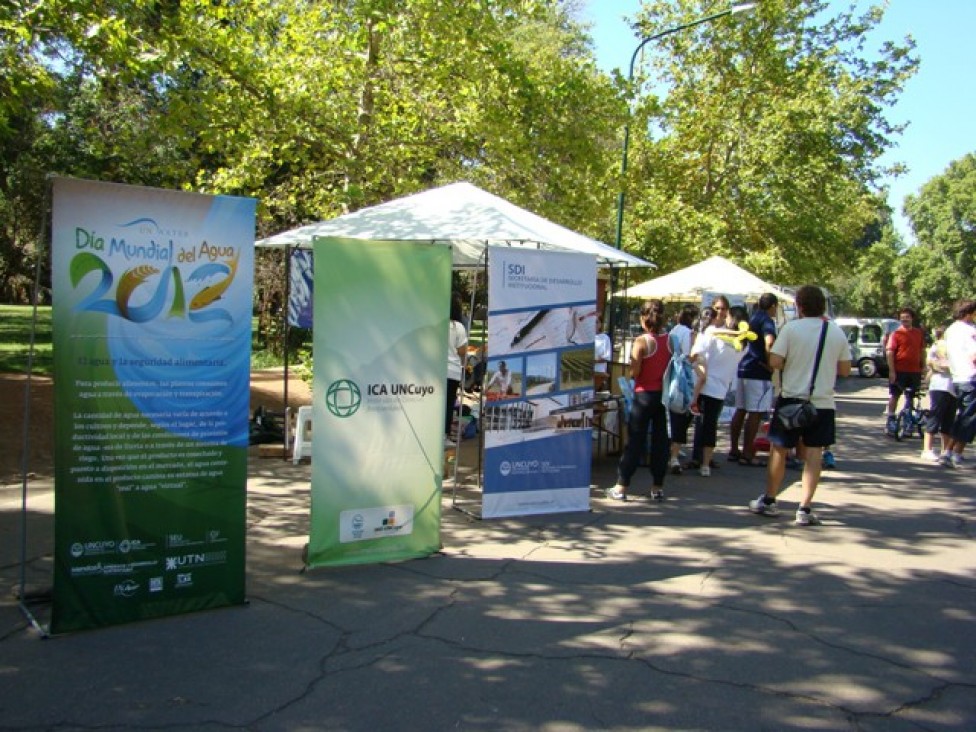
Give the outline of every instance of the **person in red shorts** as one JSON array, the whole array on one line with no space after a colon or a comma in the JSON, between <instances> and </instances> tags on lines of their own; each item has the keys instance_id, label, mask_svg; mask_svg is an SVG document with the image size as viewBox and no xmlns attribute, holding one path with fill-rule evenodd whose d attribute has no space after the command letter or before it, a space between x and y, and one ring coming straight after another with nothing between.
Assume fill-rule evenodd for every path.
<instances>
[{"instance_id":1,"label":"person in red shorts","mask_svg":"<svg viewBox=\"0 0 976 732\"><path fill-rule=\"evenodd\" d=\"M899 399L905 389L910 388L916 393L920 390L923 371L925 367L926 353L924 345L924 335L921 329L915 326L916 316L915 311L909 307L903 307L899 312L900 327L889 335L886 347L886 358L889 369L889 398L887 412L886 431L892 435L895 430L895 416Z\"/></svg>"}]
</instances>

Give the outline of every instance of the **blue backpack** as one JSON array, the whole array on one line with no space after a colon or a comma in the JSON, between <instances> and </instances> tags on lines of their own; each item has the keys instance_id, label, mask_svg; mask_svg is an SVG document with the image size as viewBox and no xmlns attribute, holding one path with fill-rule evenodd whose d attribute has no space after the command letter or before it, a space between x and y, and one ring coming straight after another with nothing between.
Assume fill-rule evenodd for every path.
<instances>
[{"instance_id":1,"label":"blue backpack","mask_svg":"<svg viewBox=\"0 0 976 732\"><path fill-rule=\"evenodd\" d=\"M670 411L681 414L690 413L695 382L694 370L687 356L682 353L680 344L672 334L669 338L672 355L663 378L663 388L662 399L666 408Z\"/></svg>"}]
</instances>

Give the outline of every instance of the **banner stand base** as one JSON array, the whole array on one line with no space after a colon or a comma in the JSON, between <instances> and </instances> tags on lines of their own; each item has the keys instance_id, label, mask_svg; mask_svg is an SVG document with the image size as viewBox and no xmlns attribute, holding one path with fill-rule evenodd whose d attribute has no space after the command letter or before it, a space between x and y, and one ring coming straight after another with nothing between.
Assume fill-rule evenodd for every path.
<instances>
[{"instance_id":1,"label":"banner stand base","mask_svg":"<svg viewBox=\"0 0 976 732\"><path fill-rule=\"evenodd\" d=\"M50 638L51 636L50 632L42 626L31 611L27 606L24 599L18 600L18 605L22 613L30 624L39 635L42 640Z\"/></svg>"},{"instance_id":2,"label":"banner stand base","mask_svg":"<svg viewBox=\"0 0 976 732\"><path fill-rule=\"evenodd\" d=\"M476 510L471 510L456 502L452 502L451 508L461 513L471 517L479 521L483 521L483 516L481 512Z\"/></svg>"}]
</instances>

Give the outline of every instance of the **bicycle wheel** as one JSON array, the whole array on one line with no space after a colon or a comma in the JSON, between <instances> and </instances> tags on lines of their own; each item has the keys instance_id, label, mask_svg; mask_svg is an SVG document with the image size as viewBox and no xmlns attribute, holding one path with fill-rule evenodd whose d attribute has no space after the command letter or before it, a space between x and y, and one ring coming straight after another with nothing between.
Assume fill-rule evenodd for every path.
<instances>
[{"instance_id":1,"label":"bicycle wheel","mask_svg":"<svg viewBox=\"0 0 976 732\"><path fill-rule=\"evenodd\" d=\"M906 412L906 410L903 410L897 414L894 435L894 436L897 441L901 441L904 437L910 433L911 429L910 418Z\"/></svg>"},{"instance_id":2,"label":"bicycle wheel","mask_svg":"<svg viewBox=\"0 0 976 732\"><path fill-rule=\"evenodd\" d=\"M924 438L924 425L927 419L927 415L925 410L918 410L916 413L915 425L916 425L917 436L920 438Z\"/></svg>"}]
</instances>

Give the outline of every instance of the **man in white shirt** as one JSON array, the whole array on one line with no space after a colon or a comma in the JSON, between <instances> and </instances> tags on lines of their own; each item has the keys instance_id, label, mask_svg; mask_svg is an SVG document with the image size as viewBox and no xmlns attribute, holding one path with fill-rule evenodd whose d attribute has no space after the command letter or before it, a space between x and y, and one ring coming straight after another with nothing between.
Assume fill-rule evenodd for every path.
<instances>
[{"instance_id":1,"label":"man in white shirt","mask_svg":"<svg viewBox=\"0 0 976 732\"><path fill-rule=\"evenodd\" d=\"M946 350L952 381L957 397L957 412L951 434L953 442L948 464L956 468L963 467L963 448L976 437L976 301L969 299L961 299L955 304L954 311L955 322L947 328L945 335Z\"/></svg>"},{"instance_id":2,"label":"man in white shirt","mask_svg":"<svg viewBox=\"0 0 976 732\"><path fill-rule=\"evenodd\" d=\"M782 371L782 392L777 402L769 432L770 452L765 493L749 504L750 510L760 515L773 516L778 514L776 500L785 472L787 454L802 439L806 448L806 459L803 467L801 500L796 513L796 524L804 526L814 525L820 522L810 507L820 479L823 448L836 442L834 389L837 376L848 376L851 368L851 354L846 336L839 326L825 319L826 300L822 290L815 285L805 285L796 292L796 305L800 317L785 324L770 350L769 364L772 369ZM814 423L805 427L789 430L780 423L777 413L782 405L808 399L816 408L818 417ZM811 382L822 336L823 346L812 391Z\"/></svg>"},{"instance_id":3,"label":"man in white shirt","mask_svg":"<svg viewBox=\"0 0 976 732\"><path fill-rule=\"evenodd\" d=\"M594 383L596 391L605 391L609 389L610 381L610 377L608 371L608 365L612 359L612 343L610 338L604 331L602 318L597 321L597 331L594 341Z\"/></svg>"},{"instance_id":4,"label":"man in white shirt","mask_svg":"<svg viewBox=\"0 0 976 732\"><path fill-rule=\"evenodd\" d=\"M509 394L511 388L512 376L505 361L500 361L498 365L498 370L491 377L485 389L486 394L490 393L504 396Z\"/></svg>"}]
</instances>

